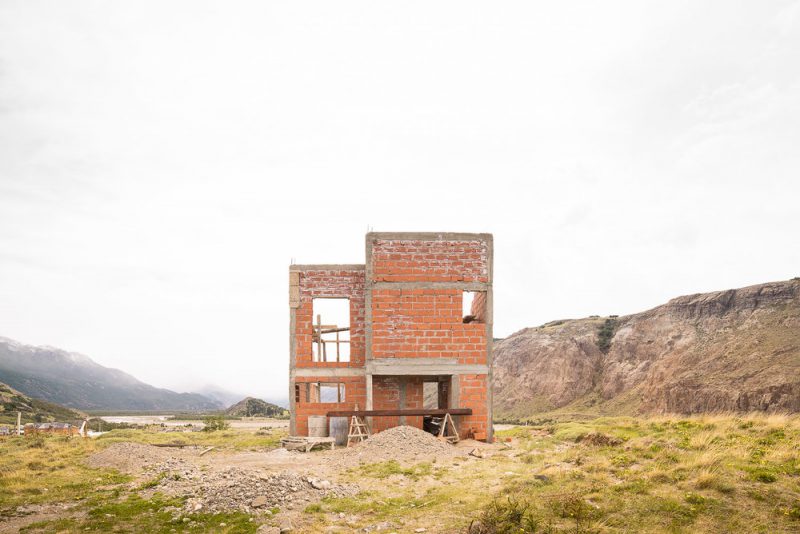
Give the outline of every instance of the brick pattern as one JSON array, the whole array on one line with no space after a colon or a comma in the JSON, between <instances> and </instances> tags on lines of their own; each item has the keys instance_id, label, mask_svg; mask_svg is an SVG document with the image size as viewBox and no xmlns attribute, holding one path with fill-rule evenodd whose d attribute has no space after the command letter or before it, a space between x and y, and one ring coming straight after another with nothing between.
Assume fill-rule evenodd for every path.
<instances>
[{"instance_id":1,"label":"brick pattern","mask_svg":"<svg viewBox=\"0 0 800 534\"><path fill-rule=\"evenodd\" d=\"M325 415L328 411L339 410L353 410L358 403L359 409L365 409L366 403L366 379L362 377L342 377L338 378L324 377L299 377L295 379L295 384L301 384L301 390L305 387L304 384L308 382L339 383L345 383L345 402L337 403L305 402L305 397L301 395L301 401L294 404L294 408L296 420L296 435L308 436L308 416L313 415Z\"/></svg>"},{"instance_id":2,"label":"brick pattern","mask_svg":"<svg viewBox=\"0 0 800 534\"><path fill-rule=\"evenodd\" d=\"M451 282L488 282L488 247L486 242L480 240L458 241L386 240L374 240L372 251L372 281L377 282L411 282L418 281Z\"/></svg>"},{"instance_id":3,"label":"brick pattern","mask_svg":"<svg viewBox=\"0 0 800 534\"><path fill-rule=\"evenodd\" d=\"M465 240L373 239L372 244L372 281L387 284L372 290L372 358L455 358L459 364L487 364L487 348L486 325L482 323L462 323L462 289L403 287L403 282L452 283L489 283L489 244L479 239ZM296 367L312 368L331 367L365 367L365 270L321 269L300 271L296 293L295 328ZM350 362L312 362L313 299L318 297L350 298L351 332ZM366 377L327 378L321 376L296 378L295 383L314 382L345 382L345 403L294 403L295 433L307 436L309 415L321 415L336 409L366 408ZM373 376L373 409L422 408L424 403L423 376L397 377ZM487 432L488 402L488 375L460 375L457 407L471 408L474 415L455 418L461 435L466 439L472 432ZM400 417L372 417L372 431L378 432L400 424ZM424 421L421 416L407 416L404 423L421 428Z\"/></svg>"},{"instance_id":4,"label":"brick pattern","mask_svg":"<svg viewBox=\"0 0 800 534\"><path fill-rule=\"evenodd\" d=\"M405 381L405 408L411 409L414 408L423 408L423 381L422 377L407 377ZM406 424L421 429L423 428L423 416L406 416Z\"/></svg>"},{"instance_id":5,"label":"brick pattern","mask_svg":"<svg viewBox=\"0 0 800 534\"><path fill-rule=\"evenodd\" d=\"M373 409L407 409L423 407L423 394L422 377L385 377L375 376L373 380ZM402 419L398 416L373 417L372 431L377 432L400 425ZM423 425L423 416L406 416L405 424L422 429ZM404 390L405 401L401 403L403 396L400 390Z\"/></svg>"},{"instance_id":6,"label":"brick pattern","mask_svg":"<svg viewBox=\"0 0 800 534\"><path fill-rule=\"evenodd\" d=\"M460 383L459 407L468 408L472 408L473 412L472 416L461 416L457 422L459 433L462 438L467 438L472 432L487 432L487 427L488 407L487 388L490 387L487 382L487 375L461 375L459 379Z\"/></svg>"},{"instance_id":7,"label":"brick pattern","mask_svg":"<svg viewBox=\"0 0 800 534\"><path fill-rule=\"evenodd\" d=\"M365 323L365 274L363 270L316 270L300 272L300 303L296 311L295 337L296 341L296 367L364 367L365 341L364 327ZM337 298L350 298L350 362L313 362L312 334L314 321L313 312L313 299L322 297Z\"/></svg>"},{"instance_id":8,"label":"brick pattern","mask_svg":"<svg viewBox=\"0 0 800 534\"><path fill-rule=\"evenodd\" d=\"M373 379L373 409L396 409L400 408L400 393L401 383L399 378L395 377L383 377L375 376ZM399 425L399 417L395 416L372 417L372 425L371 430L374 432L379 432Z\"/></svg>"},{"instance_id":9,"label":"brick pattern","mask_svg":"<svg viewBox=\"0 0 800 534\"><path fill-rule=\"evenodd\" d=\"M372 349L374 358L457 358L460 364L486 364L486 325L481 323L462 323L462 291L457 289L374 289L372 294L373 336Z\"/></svg>"}]
</instances>

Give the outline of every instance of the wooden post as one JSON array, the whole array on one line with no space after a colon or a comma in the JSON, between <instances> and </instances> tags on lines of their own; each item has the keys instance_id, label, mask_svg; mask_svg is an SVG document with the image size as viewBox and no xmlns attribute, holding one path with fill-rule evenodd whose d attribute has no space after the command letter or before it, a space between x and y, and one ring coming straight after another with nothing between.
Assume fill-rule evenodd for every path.
<instances>
[{"instance_id":1,"label":"wooden post","mask_svg":"<svg viewBox=\"0 0 800 534\"><path fill-rule=\"evenodd\" d=\"M338 328L336 331L336 362L340 362L340 334Z\"/></svg>"},{"instance_id":2,"label":"wooden post","mask_svg":"<svg viewBox=\"0 0 800 534\"><path fill-rule=\"evenodd\" d=\"M21 416L21 412L18 411L17 418L17 435L20 436L22 435Z\"/></svg>"},{"instance_id":3,"label":"wooden post","mask_svg":"<svg viewBox=\"0 0 800 534\"><path fill-rule=\"evenodd\" d=\"M321 321L321 316L319 313L317 316L317 343L318 341L317 350L317 361L325 361L321 358L323 358L322 330Z\"/></svg>"}]
</instances>

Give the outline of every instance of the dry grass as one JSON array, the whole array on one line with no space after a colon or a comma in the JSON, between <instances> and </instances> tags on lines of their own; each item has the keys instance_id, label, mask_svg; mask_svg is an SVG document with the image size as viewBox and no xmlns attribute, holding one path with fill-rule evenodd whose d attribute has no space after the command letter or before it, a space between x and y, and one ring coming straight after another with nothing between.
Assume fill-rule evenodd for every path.
<instances>
[{"instance_id":1,"label":"dry grass","mask_svg":"<svg viewBox=\"0 0 800 534\"><path fill-rule=\"evenodd\" d=\"M663 532L800 532L800 417L781 414L740 416L719 414L695 417L605 418L575 422L567 421L517 428L498 433L498 439L512 438L512 448L485 459L458 460L435 477L385 477L382 470L363 468L359 474L368 477L374 472L377 484L365 483L369 490L354 498L327 501L313 511L307 530L318 533L336 524L356 529L389 521L398 532L425 526L429 532L465 532L472 521L474 532L568 532L572 533ZM347 515L346 523L336 515L341 511Z\"/></svg>"},{"instance_id":2,"label":"dry grass","mask_svg":"<svg viewBox=\"0 0 800 534\"><path fill-rule=\"evenodd\" d=\"M600 418L515 428L497 434L499 440L511 439L511 449L496 447L489 457L444 459L428 464L402 464L391 462L364 465L341 474L342 479L357 479L364 491L355 497L327 500L306 509L296 530L304 532L352 531L388 522L390 531L407 532L424 526L428 532L466 532L471 522L481 521L480 532L620 533L625 532L800 532L800 417L786 414L741 416L720 414L694 417ZM39 524L34 531L76 531L118 528L127 531L183 531L184 524L162 525L164 503L128 499L135 491L123 477L113 472L84 468L81 458L106 444L123 440L148 442L173 439L176 435L117 430L100 440L45 438L42 443L14 438L0 442L0 511L25 503L79 501L86 515L83 519ZM263 437L244 432L229 431L186 435L199 444L219 444L242 448L269 446L279 435ZM250 531L253 525L244 516L231 517L227 525L237 525L233 531ZM198 516L192 520L199 525L212 525L215 518ZM118 524L105 513L119 516Z\"/></svg>"},{"instance_id":3,"label":"dry grass","mask_svg":"<svg viewBox=\"0 0 800 534\"><path fill-rule=\"evenodd\" d=\"M166 500L157 495L149 499L138 498L136 485L131 484L133 478L110 469L96 469L88 467L84 461L87 456L113 443L124 441L144 443L160 443L178 441L193 445L210 446L232 450L274 448L284 434L285 430L274 430L270 436L260 436L251 431L236 429L216 432L164 433L153 430L114 430L94 439L90 438L54 436L13 437L0 440L0 516L13 515L20 506L59 503L74 504L75 517L37 523L27 527L26 531L35 532L123 531L128 532L254 532L256 526L246 514L191 514L186 522L177 523L171 520L175 512L169 510L177 505L175 500Z\"/></svg>"}]
</instances>

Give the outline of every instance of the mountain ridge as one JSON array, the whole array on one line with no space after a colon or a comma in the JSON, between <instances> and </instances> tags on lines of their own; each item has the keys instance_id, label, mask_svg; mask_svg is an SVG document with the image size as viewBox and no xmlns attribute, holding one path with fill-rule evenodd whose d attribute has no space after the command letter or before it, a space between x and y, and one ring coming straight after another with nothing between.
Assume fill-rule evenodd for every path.
<instances>
[{"instance_id":1,"label":"mountain ridge","mask_svg":"<svg viewBox=\"0 0 800 534\"><path fill-rule=\"evenodd\" d=\"M192 411L221 409L222 403L196 393L177 393L168 389L151 386L118 369L104 367L85 355L52 347L27 345L6 337L0 337L0 381L29 396L75 409L86 410L139 410L144 411L175 410Z\"/></svg>"},{"instance_id":2,"label":"mountain ridge","mask_svg":"<svg viewBox=\"0 0 800 534\"><path fill-rule=\"evenodd\" d=\"M0 382L0 423L11 424L16 422L17 412L21 413L22 423L39 422L76 422L86 418L86 414L79 411L27 396L4 383Z\"/></svg>"},{"instance_id":3,"label":"mountain ridge","mask_svg":"<svg viewBox=\"0 0 800 534\"><path fill-rule=\"evenodd\" d=\"M556 410L588 411L611 414L668 413L695 413L715 411L800 411L800 279L676 297L661 305L635 314L556 321L537 327L525 328L495 343L493 373L495 412L500 417L528 417L535 413Z\"/></svg>"}]
</instances>

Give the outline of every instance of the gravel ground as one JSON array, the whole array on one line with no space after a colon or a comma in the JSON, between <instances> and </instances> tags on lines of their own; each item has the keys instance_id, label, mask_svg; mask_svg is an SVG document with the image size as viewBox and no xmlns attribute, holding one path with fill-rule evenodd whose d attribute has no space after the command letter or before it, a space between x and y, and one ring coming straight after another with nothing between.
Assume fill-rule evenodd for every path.
<instances>
[{"instance_id":1,"label":"gravel ground","mask_svg":"<svg viewBox=\"0 0 800 534\"><path fill-rule=\"evenodd\" d=\"M94 467L109 467L136 474L152 481L142 493L148 495L157 492L172 495L186 497L184 512L220 512L236 510L257 514L270 514L272 508L289 509L300 509L327 496L337 497L354 495L359 491L358 486L351 484L336 484L318 477L308 476L288 471L276 472L264 468L227 466L213 467L196 463L200 448L188 447L182 449L158 447L133 443L117 443L89 457L88 464ZM278 453L273 453L284 457L288 452Z\"/></svg>"},{"instance_id":2,"label":"gravel ground","mask_svg":"<svg viewBox=\"0 0 800 534\"><path fill-rule=\"evenodd\" d=\"M231 467L216 471L205 471L183 460L171 460L154 467L154 471L162 476L158 484L147 490L186 497L185 512L222 512L235 510L256 514L264 513L271 514L271 508L302 510L306 505L316 502L327 496L342 497L358 493L358 486L335 484L329 481L290 472L272 473L265 470Z\"/></svg>"},{"instance_id":3,"label":"gravel ground","mask_svg":"<svg viewBox=\"0 0 800 534\"><path fill-rule=\"evenodd\" d=\"M177 458L187 458L197 456L202 448L193 446L181 448L173 447L157 447L145 444L124 442L113 444L105 449L89 456L87 463L90 467L103 468L112 468L127 473L138 474L162 462Z\"/></svg>"}]
</instances>

